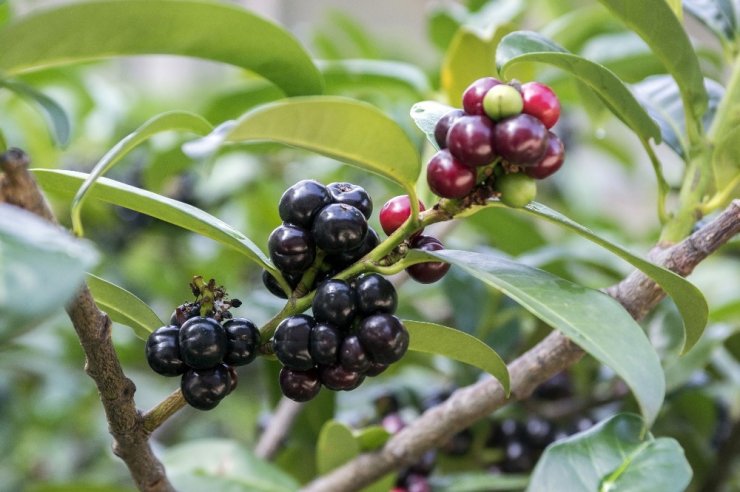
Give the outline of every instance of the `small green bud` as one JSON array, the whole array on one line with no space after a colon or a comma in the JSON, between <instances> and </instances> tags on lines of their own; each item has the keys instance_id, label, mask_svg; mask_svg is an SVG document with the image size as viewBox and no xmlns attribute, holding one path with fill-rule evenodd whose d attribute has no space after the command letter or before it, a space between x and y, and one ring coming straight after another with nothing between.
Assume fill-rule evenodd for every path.
<instances>
[{"instance_id":1,"label":"small green bud","mask_svg":"<svg viewBox=\"0 0 740 492\"><path fill-rule=\"evenodd\" d=\"M496 184L496 188L501 194L500 198L503 203L511 207L518 208L523 207L535 199L537 190L535 180L524 174L507 174L497 179Z\"/></svg>"},{"instance_id":2,"label":"small green bud","mask_svg":"<svg viewBox=\"0 0 740 492\"><path fill-rule=\"evenodd\" d=\"M521 95L518 90L511 86L506 84L501 84L493 87L486 93L483 99L483 107L486 114L492 119L497 121L507 117L519 114L523 108L523 100Z\"/></svg>"}]
</instances>

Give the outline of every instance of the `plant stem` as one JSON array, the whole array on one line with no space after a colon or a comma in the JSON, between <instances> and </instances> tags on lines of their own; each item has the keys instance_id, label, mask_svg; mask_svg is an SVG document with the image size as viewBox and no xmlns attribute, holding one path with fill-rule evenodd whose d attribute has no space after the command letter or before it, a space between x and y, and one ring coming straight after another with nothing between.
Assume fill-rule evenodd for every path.
<instances>
[{"instance_id":1,"label":"plant stem","mask_svg":"<svg viewBox=\"0 0 740 492\"><path fill-rule=\"evenodd\" d=\"M145 430L150 434L187 404L179 388L165 399L143 415L143 425Z\"/></svg>"}]
</instances>

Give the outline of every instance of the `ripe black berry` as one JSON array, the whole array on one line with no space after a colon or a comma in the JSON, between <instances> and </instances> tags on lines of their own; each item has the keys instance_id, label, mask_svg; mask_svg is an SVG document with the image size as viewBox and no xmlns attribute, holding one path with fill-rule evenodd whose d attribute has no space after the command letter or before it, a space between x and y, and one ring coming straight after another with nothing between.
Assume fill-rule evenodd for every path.
<instances>
[{"instance_id":1,"label":"ripe black berry","mask_svg":"<svg viewBox=\"0 0 740 492\"><path fill-rule=\"evenodd\" d=\"M282 289L273 275L266 270L263 270L262 275L262 279L263 283L270 293L271 293L277 297L284 299L288 298L287 294ZM289 284L292 289L295 289L300 281L302 273L291 274L285 273L283 275L285 279Z\"/></svg>"},{"instance_id":2,"label":"ripe black berry","mask_svg":"<svg viewBox=\"0 0 740 492\"><path fill-rule=\"evenodd\" d=\"M304 402L312 399L319 393L321 386L318 371L314 368L304 371L295 370L284 367L282 367L279 376L279 384L282 392L286 397L298 402Z\"/></svg>"},{"instance_id":3,"label":"ripe black berry","mask_svg":"<svg viewBox=\"0 0 740 492\"><path fill-rule=\"evenodd\" d=\"M487 116L465 116L458 119L450 128L447 139L448 151L462 163L470 167L484 166L493 162L496 157L496 143L494 139L495 125Z\"/></svg>"},{"instance_id":4,"label":"ripe black berry","mask_svg":"<svg viewBox=\"0 0 740 492\"><path fill-rule=\"evenodd\" d=\"M407 350L409 342L409 334L399 319L392 315L383 313L372 315L362 320L357 333L360 343L373 361L381 363L388 364L398 361Z\"/></svg>"},{"instance_id":5,"label":"ripe black berry","mask_svg":"<svg viewBox=\"0 0 740 492\"><path fill-rule=\"evenodd\" d=\"M285 191L280 200L278 209L281 219L285 222L301 227L305 229L309 229L316 213L322 208L332 202L332 198L326 187L320 183L314 180L302 180L292 186Z\"/></svg>"},{"instance_id":6,"label":"ripe black berry","mask_svg":"<svg viewBox=\"0 0 740 492\"><path fill-rule=\"evenodd\" d=\"M309 352L314 362L321 365L334 365L337 361L337 356L341 340L341 336L339 330L326 323L317 323L311 330L309 345Z\"/></svg>"},{"instance_id":7,"label":"ripe black berry","mask_svg":"<svg viewBox=\"0 0 740 492\"><path fill-rule=\"evenodd\" d=\"M181 382L181 390L184 397L188 404L199 410L209 410L217 406L220 401L232 390L233 384L228 366L220 364L215 367L208 369L192 369L183 374Z\"/></svg>"},{"instance_id":8,"label":"ripe black berry","mask_svg":"<svg viewBox=\"0 0 740 492\"><path fill-rule=\"evenodd\" d=\"M313 318L307 315L300 314L286 318L278 325L274 334L273 343L273 348L276 356L284 366L300 371L304 371L309 369L314 366L314 362L310 355L309 348L310 334L315 322Z\"/></svg>"},{"instance_id":9,"label":"ripe black berry","mask_svg":"<svg viewBox=\"0 0 740 492\"><path fill-rule=\"evenodd\" d=\"M294 273L300 273L307 269L313 262L315 258L315 247L313 239L307 230L299 227L288 224L283 224L274 229L270 235L268 241L268 248L271 259L277 268L283 272Z\"/></svg>"},{"instance_id":10,"label":"ripe black berry","mask_svg":"<svg viewBox=\"0 0 740 492\"><path fill-rule=\"evenodd\" d=\"M381 313L386 313L393 314L397 306L397 294L395 288L392 283L377 273L371 273L359 277L355 282L355 290L358 312L359 314L366 315Z\"/></svg>"},{"instance_id":11,"label":"ripe black berry","mask_svg":"<svg viewBox=\"0 0 740 492\"><path fill-rule=\"evenodd\" d=\"M147 340L145 352L147 360L151 368L159 374L166 376L176 376L182 374L187 368L180 356L179 343L178 339L179 329L176 325L162 326L150 334Z\"/></svg>"},{"instance_id":12,"label":"ripe black berry","mask_svg":"<svg viewBox=\"0 0 740 492\"><path fill-rule=\"evenodd\" d=\"M518 115L504 119L495 125L494 136L496 150L503 158L512 163L523 166L534 165L543 157L547 148L548 131L543 123L532 115L522 113Z\"/></svg>"},{"instance_id":13,"label":"ripe black berry","mask_svg":"<svg viewBox=\"0 0 740 492\"><path fill-rule=\"evenodd\" d=\"M340 347L339 354L339 362L347 370L360 373L364 373L370 366L371 362L367 354L356 335L350 335L345 338Z\"/></svg>"},{"instance_id":14,"label":"ripe black berry","mask_svg":"<svg viewBox=\"0 0 740 492\"><path fill-rule=\"evenodd\" d=\"M447 148L447 143L446 141L449 129L459 118L466 115L464 111L457 109L450 111L440 118L435 125L434 134L435 140L439 148L443 149Z\"/></svg>"},{"instance_id":15,"label":"ripe black berry","mask_svg":"<svg viewBox=\"0 0 740 492\"><path fill-rule=\"evenodd\" d=\"M319 321L327 322L342 330L348 329L354 317L356 310L356 305L355 292L347 282L335 279L331 279L324 282L316 289L316 293L312 303L313 316Z\"/></svg>"},{"instance_id":16,"label":"ripe black berry","mask_svg":"<svg viewBox=\"0 0 740 492\"><path fill-rule=\"evenodd\" d=\"M427 166L427 181L432 192L441 197L446 198L460 198L469 194L476 184L477 174L474 168L469 167L454 157L446 149L438 152L431 158Z\"/></svg>"},{"instance_id":17,"label":"ripe black berry","mask_svg":"<svg viewBox=\"0 0 740 492\"><path fill-rule=\"evenodd\" d=\"M366 190L360 186L344 182L336 182L328 185L327 188L332 198L335 203L347 204L356 208L364 215L366 219L370 218L373 209L373 205L370 197Z\"/></svg>"},{"instance_id":18,"label":"ripe black berry","mask_svg":"<svg viewBox=\"0 0 740 492\"><path fill-rule=\"evenodd\" d=\"M326 259L328 263L335 267L340 271L359 260L375 248L380 242L377 232L372 228L368 226L368 230L362 243L359 248L352 250L342 252L327 257Z\"/></svg>"},{"instance_id":19,"label":"ripe black berry","mask_svg":"<svg viewBox=\"0 0 740 492\"><path fill-rule=\"evenodd\" d=\"M350 205L335 203L325 206L315 217L311 231L317 246L328 253L338 253L360 247L368 229L367 220L360 210Z\"/></svg>"},{"instance_id":20,"label":"ripe black berry","mask_svg":"<svg viewBox=\"0 0 740 492\"><path fill-rule=\"evenodd\" d=\"M416 264L409 267L406 270L409 276L418 282L427 284L436 282L442 278L450 268L450 264L443 262L426 262ZM411 247L417 249L424 251L436 251L444 249L442 243L436 238L429 236L420 236L411 241Z\"/></svg>"},{"instance_id":21,"label":"ripe black berry","mask_svg":"<svg viewBox=\"0 0 740 492\"><path fill-rule=\"evenodd\" d=\"M179 330L179 345L181 357L186 364L194 369L202 369L213 368L222 361L226 351L227 337L224 329L218 322L211 318L195 317L185 322Z\"/></svg>"},{"instance_id":22,"label":"ripe black berry","mask_svg":"<svg viewBox=\"0 0 740 492\"><path fill-rule=\"evenodd\" d=\"M191 303L185 303L178 306L174 311L171 316L170 321L170 325L173 325L179 327L186 321L189 319L200 315L200 304L196 302Z\"/></svg>"},{"instance_id":23,"label":"ripe black berry","mask_svg":"<svg viewBox=\"0 0 740 492\"><path fill-rule=\"evenodd\" d=\"M366 370L364 374L369 377L374 377L379 375L385 371L389 366L389 364L384 364L375 362L371 362L370 367Z\"/></svg>"},{"instance_id":24,"label":"ripe black berry","mask_svg":"<svg viewBox=\"0 0 740 492\"><path fill-rule=\"evenodd\" d=\"M363 374L345 369L342 365L338 364L333 366L325 366L320 369L320 378L323 385L328 388L335 391L349 391L358 387L364 379Z\"/></svg>"},{"instance_id":25,"label":"ripe black berry","mask_svg":"<svg viewBox=\"0 0 740 492\"><path fill-rule=\"evenodd\" d=\"M256 358L260 341L260 333L257 327L249 320L242 318L234 318L226 321L223 325L227 338L227 347L224 362L228 364L236 366L245 365L251 362Z\"/></svg>"}]
</instances>

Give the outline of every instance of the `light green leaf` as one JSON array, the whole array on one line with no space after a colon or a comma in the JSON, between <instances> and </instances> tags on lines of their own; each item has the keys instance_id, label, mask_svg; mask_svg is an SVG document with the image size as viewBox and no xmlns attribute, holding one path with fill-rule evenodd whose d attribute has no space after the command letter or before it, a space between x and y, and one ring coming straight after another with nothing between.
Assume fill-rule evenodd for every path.
<instances>
[{"instance_id":1,"label":"light green leaf","mask_svg":"<svg viewBox=\"0 0 740 492\"><path fill-rule=\"evenodd\" d=\"M188 56L230 64L250 70L272 81L288 95L320 94L322 87L321 77L308 54L294 36L281 27L254 14L245 9L219 2L188 0L116 0L112 1L91 1L38 11L10 23L0 30L0 71L15 74L61 65L117 56L160 54Z\"/></svg>"},{"instance_id":2,"label":"light green leaf","mask_svg":"<svg viewBox=\"0 0 740 492\"><path fill-rule=\"evenodd\" d=\"M42 111L52 129L52 134L59 145L63 147L68 145L71 137L71 125L68 116L62 107L52 99L34 88L22 82L18 81L5 79L0 81L0 87L4 87L29 100L33 101Z\"/></svg>"},{"instance_id":3,"label":"light green leaf","mask_svg":"<svg viewBox=\"0 0 740 492\"><path fill-rule=\"evenodd\" d=\"M347 59L343 60L317 61L318 66L324 78L328 89L334 88L366 86L399 86L412 92L417 98L429 93L431 89L427 75L416 65L396 61L363 59Z\"/></svg>"},{"instance_id":4,"label":"light green leaf","mask_svg":"<svg viewBox=\"0 0 740 492\"><path fill-rule=\"evenodd\" d=\"M175 130L191 132L200 135L206 135L213 129L212 125L200 116L192 113L179 111L171 111L154 116L111 148L94 167L85 181L80 187L72 201L71 212L73 229L78 236L83 236L83 229L81 221L81 211L86 197L95 182L131 151L139 145L158 133Z\"/></svg>"},{"instance_id":5,"label":"light green leaf","mask_svg":"<svg viewBox=\"0 0 740 492\"><path fill-rule=\"evenodd\" d=\"M658 356L641 328L618 302L601 292L578 285L541 270L491 255L455 250L443 250L426 253L430 256L458 266L471 275L499 290L547 324L558 330L598 360L616 372L632 390L647 421L652 425L662 404L665 392L665 380Z\"/></svg>"},{"instance_id":6,"label":"light green leaf","mask_svg":"<svg viewBox=\"0 0 740 492\"><path fill-rule=\"evenodd\" d=\"M243 254L277 276L277 272L263 252L247 237L219 219L193 206L129 185L105 178L100 178L90 192L90 196L96 199L142 213L204 236L230 247ZM58 192L67 195L73 195L82 183L88 178L88 174L70 171L35 169L33 171L37 179L45 190Z\"/></svg>"},{"instance_id":7,"label":"light green leaf","mask_svg":"<svg viewBox=\"0 0 740 492\"><path fill-rule=\"evenodd\" d=\"M534 492L557 492L565 490L572 492L625 492L639 490L669 492L683 492L690 482L692 471L678 442L671 438L655 438L645 431L645 424L639 416L630 414L620 414L598 424L587 431L579 433L549 446L535 467L527 490Z\"/></svg>"},{"instance_id":8,"label":"light green leaf","mask_svg":"<svg viewBox=\"0 0 740 492\"><path fill-rule=\"evenodd\" d=\"M434 135L435 126L439 119L449 112L455 109L455 108L433 101L422 101L413 105L409 113L417 127L422 130L431 144L438 150L439 148Z\"/></svg>"},{"instance_id":9,"label":"light green leaf","mask_svg":"<svg viewBox=\"0 0 740 492\"><path fill-rule=\"evenodd\" d=\"M476 473L465 473L445 474L444 476L432 477L431 481L435 491L437 486L446 492L510 492L523 490L527 485L529 479L527 475L502 474L486 472L480 472Z\"/></svg>"},{"instance_id":10,"label":"light green leaf","mask_svg":"<svg viewBox=\"0 0 740 492\"><path fill-rule=\"evenodd\" d=\"M569 52L538 33L527 31L517 31L504 37L499 44L496 53L496 62L502 75L513 65L524 62L540 62L556 66L587 85L596 93L610 110L642 139L646 140L650 138L659 143L661 138L660 129L638 102L623 82L612 72L603 66Z\"/></svg>"},{"instance_id":11,"label":"light green leaf","mask_svg":"<svg viewBox=\"0 0 740 492\"><path fill-rule=\"evenodd\" d=\"M719 140L716 144L714 152L712 156L716 187L719 192L727 190L727 197L728 201L738 196L734 191L739 186L738 179L740 175L740 127L735 127L728 130Z\"/></svg>"},{"instance_id":12,"label":"light green leaf","mask_svg":"<svg viewBox=\"0 0 740 492\"><path fill-rule=\"evenodd\" d=\"M323 426L319 435L316 450L317 468L319 474L324 474L338 467L360 454L360 445L353 435L351 429L338 421L330 420Z\"/></svg>"},{"instance_id":13,"label":"light green leaf","mask_svg":"<svg viewBox=\"0 0 740 492\"><path fill-rule=\"evenodd\" d=\"M87 284L99 308L107 313L113 321L132 328L137 337L143 340L147 339L149 334L165 324L148 305L132 293L119 286L89 273L86 278Z\"/></svg>"},{"instance_id":14,"label":"light green leaf","mask_svg":"<svg viewBox=\"0 0 740 492\"><path fill-rule=\"evenodd\" d=\"M440 76L441 86L449 103L460 106L463 92L472 82L482 77L496 76L496 67L493 60L497 39L485 39L479 34L463 26L456 32L443 60ZM507 32L511 31L514 27L508 27Z\"/></svg>"},{"instance_id":15,"label":"light green leaf","mask_svg":"<svg viewBox=\"0 0 740 492\"><path fill-rule=\"evenodd\" d=\"M377 450L384 445L391 435L384 427L377 425L372 425L356 430L353 434L362 452Z\"/></svg>"},{"instance_id":16,"label":"light green leaf","mask_svg":"<svg viewBox=\"0 0 740 492\"><path fill-rule=\"evenodd\" d=\"M409 332L410 338L409 350L442 355L484 370L496 378L501 384L507 394L510 390L510 383L508 370L506 364L493 349L477 338L462 331L441 325L427 322L404 320L404 325ZM427 256L419 250L413 250L412 255L422 257Z\"/></svg>"}]
</instances>

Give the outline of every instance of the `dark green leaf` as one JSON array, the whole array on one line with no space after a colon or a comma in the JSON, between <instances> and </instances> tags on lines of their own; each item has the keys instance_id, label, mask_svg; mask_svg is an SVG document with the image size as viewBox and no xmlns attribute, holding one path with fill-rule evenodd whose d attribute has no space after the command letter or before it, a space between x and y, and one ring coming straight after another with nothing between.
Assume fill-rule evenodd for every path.
<instances>
[{"instance_id":1,"label":"dark green leaf","mask_svg":"<svg viewBox=\"0 0 740 492\"><path fill-rule=\"evenodd\" d=\"M568 52L550 40L535 32L517 31L504 37L499 44L496 53L496 61L500 73L504 74L513 65L524 62L543 62L560 68L592 88L611 111L642 139L653 138L656 142L660 142L660 130L622 81L607 68L577 55Z\"/></svg>"},{"instance_id":2,"label":"dark green leaf","mask_svg":"<svg viewBox=\"0 0 740 492\"><path fill-rule=\"evenodd\" d=\"M219 219L193 206L129 185L105 178L100 178L90 193L90 197L148 215L207 237L232 248L238 251L273 273L277 273L263 252L247 237ZM33 171L37 179L46 190L71 195L75 193L81 184L88 178L88 174L70 171L37 169Z\"/></svg>"},{"instance_id":3,"label":"dark green leaf","mask_svg":"<svg viewBox=\"0 0 740 492\"><path fill-rule=\"evenodd\" d=\"M149 334L164 324L149 306L132 293L118 286L92 274L87 274L86 282L99 308L107 313L113 321L132 328L137 337L143 340L147 339Z\"/></svg>"},{"instance_id":4,"label":"dark green leaf","mask_svg":"<svg viewBox=\"0 0 740 492\"><path fill-rule=\"evenodd\" d=\"M371 426L365 427L354 432L354 436L359 446L360 451L364 452L376 450L383 446L387 441L391 435L386 429L381 426L375 425Z\"/></svg>"},{"instance_id":5,"label":"dark green leaf","mask_svg":"<svg viewBox=\"0 0 740 492\"><path fill-rule=\"evenodd\" d=\"M645 431L645 424L640 417L630 414L620 414L598 424L592 428L549 446L536 466L527 490L534 492L566 491L571 492L625 492L639 490L669 492L683 492L690 482L692 471L678 442L671 438L655 438Z\"/></svg>"},{"instance_id":6,"label":"dark green leaf","mask_svg":"<svg viewBox=\"0 0 740 492\"><path fill-rule=\"evenodd\" d=\"M71 125L68 117L63 108L52 99L41 92L22 82L11 80L0 80L0 87L4 87L33 102L41 109L49 124L53 131L52 133L58 145L65 146L69 144L71 133Z\"/></svg>"},{"instance_id":7,"label":"dark green leaf","mask_svg":"<svg viewBox=\"0 0 740 492\"><path fill-rule=\"evenodd\" d=\"M508 370L505 363L493 349L480 340L462 331L441 325L427 322L404 320L403 323L409 332L410 338L409 350L442 355L473 366L485 371L497 378L508 395L510 389L510 383ZM415 256L426 257L418 250L414 250L409 257Z\"/></svg>"},{"instance_id":8,"label":"dark green leaf","mask_svg":"<svg viewBox=\"0 0 740 492\"><path fill-rule=\"evenodd\" d=\"M604 293L575 284L544 271L491 255L455 250L442 250L427 254L462 268L471 275L498 289L544 322L561 332L598 360L616 372L632 390L648 423L653 423L663 402L665 384L663 372L657 355L641 328L618 302Z\"/></svg>"},{"instance_id":9,"label":"dark green leaf","mask_svg":"<svg viewBox=\"0 0 740 492\"><path fill-rule=\"evenodd\" d=\"M12 74L42 69L47 67L115 56L161 54L188 56L226 63L251 70L273 82L289 95L320 94L322 85L320 74L307 53L294 36L282 28L242 8L218 2L187 0L126 0L122 1L93 1L40 11L12 22L0 30L0 70Z\"/></svg>"},{"instance_id":10,"label":"dark green leaf","mask_svg":"<svg viewBox=\"0 0 740 492\"><path fill-rule=\"evenodd\" d=\"M701 22L721 39L730 41L735 39L737 35L736 28L736 21L734 9L731 0L683 0L683 4L684 8L687 13Z\"/></svg>"},{"instance_id":11,"label":"dark green leaf","mask_svg":"<svg viewBox=\"0 0 740 492\"><path fill-rule=\"evenodd\" d=\"M346 425L330 419L323 427L319 435L316 451L318 474L324 474L338 467L360 454L360 445L353 435L351 430Z\"/></svg>"},{"instance_id":12,"label":"dark green leaf","mask_svg":"<svg viewBox=\"0 0 740 492\"><path fill-rule=\"evenodd\" d=\"M454 110L455 108L433 101L423 101L413 105L409 113L417 127L422 130L431 144L433 145L435 149L440 149L434 136L434 131L437 121L448 112Z\"/></svg>"}]
</instances>

